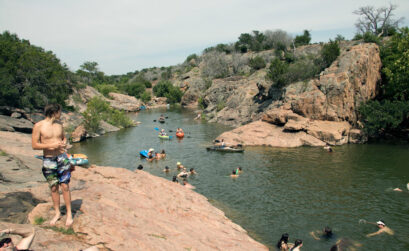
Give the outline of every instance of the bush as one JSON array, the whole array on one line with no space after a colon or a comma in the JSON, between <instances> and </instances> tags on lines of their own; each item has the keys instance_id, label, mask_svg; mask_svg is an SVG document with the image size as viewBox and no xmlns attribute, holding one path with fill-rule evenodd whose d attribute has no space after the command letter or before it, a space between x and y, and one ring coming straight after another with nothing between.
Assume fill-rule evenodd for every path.
<instances>
[{"instance_id":1,"label":"bush","mask_svg":"<svg viewBox=\"0 0 409 251\"><path fill-rule=\"evenodd\" d=\"M143 92L144 92L146 88L145 84L144 84L140 82L135 82L137 83L130 83L122 85L121 89L129 95L134 96L137 98L140 98L140 94L141 96Z\"/></svg>"},{"instance_id":2,"label":"bush","mask_svg":"<svg viewBox=\"0 0 409 251\"><path fill-rule=\"evenodd\" d=\"M364 123L364 130L368 135L372 137L376 137L381 136L388 132L394 131L400 129L401 124L406 120L409 112L409 103L404 101L399 101L395 100L393 101L385 100L380 102L376 100L371 100L364 104L359 107L359 111L362 118L362 122Z\"/></svg>"},{"instance_id":3,"label":"bush","mask_svg":"<svg viewBox=\"0 0 409 251\"><path fill-rule=\"evenodd\" d=\"M94 133L98 131L100 125L100 121L103 120L115 126L120 127L128 127L133 125L133 122L122 112L117 110L110 107L109 103L105 101L98 97L94 97L88 102L86 111L83 113L84 119L84 125L88 132Z\"/></svg>"},{"instance_id":4,"label":"bush","mask_svg":"<svg viewBox=\"0 0 409 251\"><path fill-rule=\"evenodd\" d=\"M198 58L199 57L195 54L193 54L189 55L186 59L185 62L190 63L190 62L192 59L197 60Z\"/></svg>"},{"instance_id":5,"label":"bush","mask_svg":"<svg viewBox=\"0 0 409 251\"><path fill-rule=\"evenodd\" d=\"M145 91L144 92L141 96L140 99L145 103L150 101L151 99L151 94L149 92Z\"/></svg>"},{"instance_id":6,"label":"bush","mask_svg":"<svg viewBox=\"0 0 409 251\"><path fill-rule=\"evenodd\" d=\"M287 78L286 80L285 75L288 71L288 64L284 62L277 58L275 58L271 63L267 74L267 78L273 81L278 87L282 87L288 83Z\"/></svg>"},{"instance_id":7,"label":"bush","mask_svg":"<svg viewBox=\"0 0 409 251\"><path fill-rule=\"evenodd\" d=\"M119 92L118 88L114 85L108 84L100 84L102 85L97 85L96 87L98 91L106 97L108 97L110 92L114 92L117 93Z\"/></svg>"},{"instance_id":8,"label":"bush","mask_svg":"<svg viewBox=\"0 0 409 251\"><path fill-rule=\"evenodd\" d=\"M203 67L202 73L204 77L212 79L217 78L223 78L228 76L229 72L229 68L227 63L225 59L225 55L224 53L212 52L208 52L210 53L206 53L203 57L204 66Z\"/></svg>"},{"instance_id":9,"label":"bush","mask_svg":"<svg viewBox=\"0 0 409 251\"><path fill-rule=\"evenodd\" d=\"M380 39L374 34L370 32L367 32L363 34L363 39L365 43L373 43L380 44Z\"/></svg>"},{"instance_id":10,"label":"bush","mask_svg":"<svg viewBox=\"0 0 409 251\"><path fill-rule=\"evenodd\" d=\"M175 87L168 81L161 81L155 86L154 86L153 90L154 94L158 97L166 97L168 102L171 103L175 103L180 102L183 95L182 91L177 87Z\"/></svg>"},{"instance_id":11,"label":"bush","mask_svg":"<svg viewBox=\"0 0 409 251\"><path fill-rule=\"evenodd\" d=\"M264 68L266 67L266 63L264 59L262 57L258 56L255 57L249 60L249 64L251 68L255 70L259 70Z\"/></svg>"},{"instance_id":12,"label":"bush","mask_svg":"<svg viewBox=\"0 0 409 251\"><path fill-rule=\"evenodd\" d=\"M330 40L330 42L324 45L321 50L321 55L323 63L323 68L325 68L329 67L332 63L332 62L336 60L336 59L340 54L340 48L337 41L334 41Z\"/></svg>"}]
</instances>

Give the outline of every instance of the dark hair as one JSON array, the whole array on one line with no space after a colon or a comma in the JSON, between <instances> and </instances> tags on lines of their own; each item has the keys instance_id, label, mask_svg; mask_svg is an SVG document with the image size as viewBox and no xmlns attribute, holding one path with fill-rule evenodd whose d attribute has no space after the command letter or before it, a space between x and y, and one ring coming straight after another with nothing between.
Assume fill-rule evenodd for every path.
<instances>
[{"instance_id":1,"label":"dark hair","mask_svg":"<svg viewBox=\"0 0 409 251\"><path fill-rule=\"evenodd\" d=\"M174 182L178 182L177 177L178 176L173 176L172 181Z\"/></svg>"},{"instance_id":2,"label":"dark hair","mask_svg":"<svg viewBox=\"0 0 409 251\"><path fill-rule=\"evenodd\" d=\"M190 168L190 172L194 171L194 168Z\"/></svg>"},{"instance_id":3,"label":"dark hair","mask_svg":"<svg viewBox=\"0 0 409 251\"><path fill-rule=\"evenodd\" d=\"M50 118L52 117L60 111L61 111L61 105L57 104L49 104L47 105L46 105L44 109L44 113L46 117Z\"/></svg>"},{"instance_id":4,"label":"dark hair","mask_svg":"<svg viewBox=\"0 0 409 251\"><path fill-rule=\"evenodd\" d=\"M143 168L144 167L140 164L137 168L138 170L142 170Z\"/></svg>"},{"instance_id":5,"label":"dark hair","mask_svg":"<svg viewBox=\"0 0 409 251\"><path fill-rule=\"evenodd\" d=\"M282 234L282 235L276 246L277 246L278 249L282 248L281 247L282 242L287 243L288 243L289 235L288 233L286 233Z\"/></svg>"},{"instance_id":6,"label":"dark hair","mask_svg":"<svg viewBox=\"0 0 409 251\"><path fill-rule=\"evenodd\" d=\"M296 239L294 245L292 249L293 249L301 245L302 244L302 240L300 239Z\"/></svg>"},{"instance_id":7,"label":"dark hair","mask_svg":"<svg viewBox=\"0 0 409 251\"><path fill-rule=\"evenodd\" d=\"M330 251L338 251L338 246L339 245L335 244L330 248Z\"/></svg>"},{"instance_id":8,"label":"dark hair","mask_svg":"<svg viewBox=\"0 0 409 251\"><path fill-rule=\"evenodd\" d=\"M324 229L324 235L328 237L332 237L333 233L332 234L332 229L328 226L327 225Z\"/></svg>"},{"instance_id":9,"label":"dark hair","mask_svg":"<svg viewBox=\"0 0 409 251\"><path fill-rule=\"evenodd\" d=\"M167 166L165 166L165 169L169 169L169 167Z\"/></svg>"},{"instance_id":10,"label":"dark hair","mask_svg":"<svg viewBox=\"0 0 409 251\"><path fill-rule=\"evenodd\" d=\"M163 154L165 154L165 150L164 149L160 152Z\"/></svg>"},{"instance_id":11,"label":"dark hair","mask_svg":"<svg viewBox=\"0 0 409 251\"><path fill-rule=\"evenodd\" d=\"M234 168L232 171L233 176L234 175L236 175L236 170Z\"/></svg>"},{"instance_id":12,"label":"dark hair","mask_svg":"<svg viewBox=\"0 0 409 251\"><path fill-rule=\"evenodd\" d=\"M3 238L0 242L0 248L4 246L4 244L8 244L8 243L12 242L11 238Z\"/></svg>"}]
</instances>

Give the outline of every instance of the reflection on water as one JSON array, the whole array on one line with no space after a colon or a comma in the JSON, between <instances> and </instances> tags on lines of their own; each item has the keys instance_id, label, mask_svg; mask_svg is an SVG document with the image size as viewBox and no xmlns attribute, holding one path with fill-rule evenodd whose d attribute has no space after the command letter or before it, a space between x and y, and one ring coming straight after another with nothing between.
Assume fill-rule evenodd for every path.
<instances>
[{"instance_id":1,"label":"reflection on water","mask_svg":"<svg viewBox=\"0 0 409 251\"><path fill-rule=\"evenodd\" d=\"M231 153L207 152L205 148L217 135L231 128L225 126L193 120L195 113L180 109L172 110L151 110L132 115L134 119L143 122L137 127L123 130L74 145L71 151L88 155L92 164L123 167L134 171L139 164L144 165L144 170L169 180L176 174L176 162L179 161L188 168L194 167L198 174L195 178L190 178L190 183L196 187L196 191L206 196L212 204L224 211L228 217L247 230L252 237L272 248L283 233L288 231L291 242L298 238L304 240L304 250L328 250L335 241L315 241L308 235L310 231L321 229L326 225L331 226L338 237L347 237L363 244L362 250L409 250L409 193L405 192L401 193L390 191L395 187L405 188L409 178L409 145L347 145L334 148L334 152L330 153L316 147L282 148L248 147L244 153ZM379 236L366 239L365 234L378 230L372 225L358 224L359 218L374 222L381 218L396 232L395 236ZM166 149L167 159L149 163L139 157L138 151L150 148L157 150ZM169 135L174 135L177 127L182 127L185 132L185 139L160 140L154 127L174 131ZM236 179L231 179L229 175L236 166L243 166L243 173ZM153 121L162 113L169 117L164 125ZM167 164L173 172L167 174L161 172Z\"/></svg>"}]
</instances>

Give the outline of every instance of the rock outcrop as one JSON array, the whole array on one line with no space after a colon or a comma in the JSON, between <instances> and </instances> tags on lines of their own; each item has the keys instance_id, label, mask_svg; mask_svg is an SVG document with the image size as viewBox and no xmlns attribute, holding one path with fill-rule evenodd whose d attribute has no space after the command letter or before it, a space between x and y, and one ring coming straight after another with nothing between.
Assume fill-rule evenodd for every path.
<instances>
[{"instance_id":1,"label":"rock outcrop","mask_svg":"<svg viewBox=\"0 0 409 251\"><path fill-rule=\"evenodd\" d=\"M322 72L318 78L303 82L292 83L282 89L278 89L265 79L266 71L261 70L247 77L234 77L214 80L211 87L206 91L203 100L206 107L204 112L211 122L217 122L229 125L238 126L260 120L282 127L281 130L286 133L294 133L301 137L302 132L314 137L320 141L333 145L349 143L365 142L366 138L360 129L357 112L360 104L376 96L378 84L381 78L380 74L381 64L378 45L365 43L359 44L348 42L342 45L341 55L330 66ZM297 48L295 55L319 54L321 45L312 45ZM254 145L253 141L240 143L244 145ZM274 137L287 137L275 130L278 134ZM264 143L259 144L279 146L276 143ZM299 145L284 143L280 146ZM219 137L227 138L226 133ZM231 134L232 140L237 138ZM305 145L311 145L307 141Z\"/></svg>"},{"instance_id":2,"label":"rock outcrop","mask_svg":"<svg viewBox=\"0 0 409 251\"><path fill-rule=\"evenodd\" d=\"M44 202L36 201L34 209L28 214L27 219L32 223L42 217L46 222L34 227L38 233L31 247L36 250L77 250L96 245L101 250L253 250L268 250L265 246L257 242L248 236L246 231L226 218L223 212L211 205L205 197L176 183L149 174L139 170L135 172L121 168L92 166L88 169L76 167L70 185L72 193L72 205L74 216L73 232L69 235L60 233L64 223L64 216L58 223L56 228L49 228L47 223L53 214L52 205L48 186L44 180L40 182L33 182L33 177L27 177L18 181L9 180L7 186L0 184L0 204L5 205L1 200L7 196L6 192L17 192L30 193L35 198ZM41 176L41 162L32 156L38 151L31 150L30 135L7 132L0 132L0 149L5 152L0 158L6 158L21 159L22 164L29 160L33 161L26 170L30 175ZM13 224L13 228L24 227L31 227L31 225ZM0 222L0 228L5 228L12 223ZM4 177L13 179L12 175ZM2 190L6 186L9 190ZM18 142L11 139L17 138Z\"/></svg>"},{"instance_id":3,"label":"rock outcrop","mask_svg":"<svg viewBox=\"0 0 409 251\"><path fill-rule=\"evenodd\" d=\"M123 95L125 94L113 93L109 93L109 95L112 99L113 100L108 100L113 108L124 111L131 112L139 111L141 106L143 103L139 100L138 100L133 96Z\"/></svg>"},{"instance_id":4,"label":"rock outcrop","mask_svg":"<svg viewBox=\"0 0 409 251\"><path fill-rule=\"evenodd\" d=\"M9 131L14 132L14 131L27 133L31 133L33 128L33 123L26 119L22 118L14 118L10 116L11 117L8 116L0 115L0 131Z\"/></svg>"}]
</instances>

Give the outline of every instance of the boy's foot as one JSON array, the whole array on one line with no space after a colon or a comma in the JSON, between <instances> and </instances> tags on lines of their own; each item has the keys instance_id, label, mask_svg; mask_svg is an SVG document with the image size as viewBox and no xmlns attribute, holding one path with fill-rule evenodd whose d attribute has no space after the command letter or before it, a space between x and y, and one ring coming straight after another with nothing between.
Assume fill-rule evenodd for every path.
<instances>
[{"instance_id":1,"label":"boy's foot","mask_svg":"<svg viewBox=\"0 0 409 251\"><path fill-rule=\"evenodd\" d=\"M69 217L67 216L66 222L66 226L68 227L72 225L73 223L72 215L71 217Z\"/></svg>"},{"instance_id":2,"label":"boy's foot","mask_svg":"<svg viewBox=\"0 0 409 251\"><path fill-rule=\"evenodd\" d=\"M61 215L59 211L50 222L50 225L54 226L56 223L61 217Z\"/></svg>"}]
</instances>

